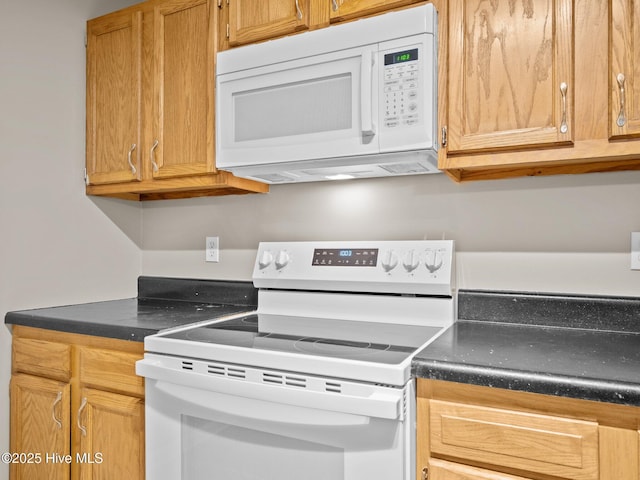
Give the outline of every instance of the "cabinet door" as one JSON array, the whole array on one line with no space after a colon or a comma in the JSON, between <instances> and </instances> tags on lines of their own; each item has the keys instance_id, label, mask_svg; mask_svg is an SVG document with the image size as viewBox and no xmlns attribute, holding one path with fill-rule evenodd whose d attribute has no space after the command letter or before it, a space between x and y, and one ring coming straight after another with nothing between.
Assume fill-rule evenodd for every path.
<instances>
[{"instance_id":1,"label":"cabinet door","mask_svg":"<svg viewBox=\"0 0 640 480\"><path fill-rule=\"evenodd\" d=\"M143 154L149 156L154 178L178 177L210 173L214 171L214 38L215 32L211 2L207 0L171 0L161 2L154 7L154 28L153 52L154 64L153 87L154 109L149 151Z\"/></svg>"},{"instance_id":2,"label":"cabinet door","mask_svg":"<svg viewBox=\"0 0 640 480\"><path fill-rule=\"evenodd\" d=\"M309 28L309 14L310 0L229 0L229 45L234 46L240 45L284 35L300 30L305 30Z\"/></svg>"},{"instance_id":3,"label":"cabinet door","mask_svg":"<svg viewBox=\"0 0 640 480\"><path fill-rule=\"evenodd\" d=\"M319 0L327 3L331 9L330 14L330 18L332 22L344 19L354 18L414 3L420 0Z\"/></svg>"},{"instance_id":4,"label":"cabinet door","mask_svg":"<svg viewBox=\"0 0 640 480\"><path fill-rule=\"evenodd\" d=\"M68 383L22 374L16 374L12 376L10 387L11 407L11 441L10 451L25 455L10 465L10 475L13 480L68 480L70 473L70 465L62 459L70 454L70 387Z\"/></svg>"},{"instance_id":5,"label":"cabinet door","mask_svg":"<svg viewBox=\"0 0 640 480\"><path fill-rule=\"evenodd\" d=\"M611 116L610 129L612 137L619 137L640 136L640 63L638 59L640 55L640 4L631 0L613 0L611 4L610 49L611 69L610 74L610 108Z\"/></svg>"},{"instance_id":6,"label":"cabinet door","mask_svg":"<svg viewBox=\"0 0 640 480\"><path fill-rule=\"evenodd\" d=\"M569 143L573 138L573 57L572 0L531 0L524 2L496 2L488 0L450 0L449 5L449 40L448 153L494 150Z\"/></svg>"},{"instance_id":7,"label":"cabinet door","mask_svg":"<svg viewBox=\"0 0 640 480\"><path fill-rule=\"evenodd\" d=\"M91 185L127 182L140 180L141 176L139 159L141 147L141 74L142 12L126 10L89 21L87 25L87 100L86 150L87 183Z\"/></svg>"},{"instance_id":8,"label":"cabinet door","mask_svg":"<svg viewBox=\"0 0 640 480\"><path fill-rule=\"evenodd\" d=\"M80 442L80 447L77 455L81 480L100 480L124 479L131 480L144 479L144 404L141 399L87 388L81 390L81 401L77 417Z\"/></svg>"}]
</instances>

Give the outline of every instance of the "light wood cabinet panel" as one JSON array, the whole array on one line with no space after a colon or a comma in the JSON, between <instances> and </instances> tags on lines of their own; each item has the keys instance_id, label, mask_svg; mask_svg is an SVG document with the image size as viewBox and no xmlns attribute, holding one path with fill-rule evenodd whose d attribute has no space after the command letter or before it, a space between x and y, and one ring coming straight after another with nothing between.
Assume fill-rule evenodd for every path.
<instances>
[{"instance_id":1,"label":"light wood cabinet panel","mask_svg":"<svg viewBox=\"0 0 640 480\"><path fill-rule=\"evenodd\" d=\"M407 5L421 1L422 0L320 0L329 5L331 9L330 16L331 22L335 22L341 20L355 18Z\"/></svg>"},{"instance_id":2,"label":"light wood cabinet panel","mask_svg":"<svg viewBox=\"0 0 640 480\"><path fill-rule=\"evenodd\" d=\"M70 378L71 374L71 350L70 346L65 344L43 340L24 338L16 338L12 344L13 368L16 372L28 373L36 375L44 375L50 378L67 382Z\"/></svg>"},{"instance_id":3,"label":"light wood cabinet panel","mask_svg":"<svg viewBox=\"0 0 640 480\"><path fill-rule=\"evenodd\" d=\"M238 178L227 172L218 172L215 167L214 113L215 89L215 55L219 38L217 34L218 6L213 0L150 0L87 22L87 166L86 170L87 194L142 200L266 192L269 186L250 180Z\"/></svg>"},{"instance_id":4,"label":"light wood cabinet panel","mask_svg":"<svg viewBox=\"0 0 640 480\"><path fill-rule=\"evenodd\" d=\"M90 184L106 184L136 181L141 179L140 159L142 118L141 107L141 75L142 13L139 9L120 12L89 22L87 28L87 75L86 160L87 176Z\"/></svg>"},{"instance_id":5,"label":"light wood cabinet panel","mask_svg":"<svg viewBox=\"0 0 640 480\"><path fill-rule=\"evenodd\" d=\"M599 429L600 441L600 480L638 480L640 473L640 456L638 453L638 436L636 431L625 429L601 426Z\"/></svg>"},{"instance_id":6,"label":"light wood cabinet panel","mask_svg":"<svg viewBox=\"0 0 640 480\"><path fill-rule=\"evenodd\" d=\"M472 460L498 466L580 480L594 480L598 478L598 431L596 423L526 413L432 400L430 404L430 433L431 451L436 454Z\"/></svg>"},{"instance_id":7,"label":"light wood cabinet panel","mask_svg":"<svg viewBox=\"0 0 640 480\"><path fill-rule=\"evenodd\" d=\"M448 149L450 153L555 145L572 141L573 123L573 51L572 2L568 0L532 0L525 2L474 0L450 0L449 5L449 93Z\"/></svg>"},{"instance_id":8,"label":"light wood cabinet panel","mask_svg":"<svg viewBox=\"0 0 640 480\"><path fill-rule=\"evenodd\" d=\"M429 462L428 471L428 479L431 480L525 480L526 477L521 477L492 471L441 460L434 459Z\"/></svg>"},{"instance_id":9,"label":"light wood cabinet panel","mask_svg":"<svg viewBox=\"0 0 640 480\"><path fill-rule=\"evenodd\" d=\"M140 480L144 479L144 404L141 399L87 388L83 388L81 394L81 408L78 414L78 421L83 429L80 435L80 446L78 454L84 460L80 463L80 480L100 480L121 479Z\"/></svg>"},{"instance_id":10,"label":"light wood cabinet panel","mask_svg":"<svg viewBox=\"0 0 640 480\"><path fill-rule=\"evenodd\" d=\"M610 122L611 136L615 138L623 137L640 136L640 4L631 0L611 0L610 51L611 68L610 73L610 103Z\"/></svg>"},{"instance_id":11,"label":"light wood cabinet panel","mask_svg":"<svg viewBox=\"0 0 640 480\"><path fill-rule=\"evenodd\" d=\"M70 467L68 463L51 459L46 456L58 454L60 458L70 454L70 385L64 382L23 374L13 374L10 385L11 412L10 427L11 434L10 451L25 456L19 460L10 464L10 476L12 480L69 480Z\"/></svg>"},{"instance_id":12,"label":"light wood cabinet panel","mask_svg":"<svg viewBox=\"0 0 640 480\"><path fill-rule=\"evenodd\" d=\"M60 479L109 480L117 478L144 479L144 379L135 375L135 362L143 356L143 343L72 334L13 325L13 353L11 389L11 452L39 452L42 456L40 464L11 464L11 480L56 480ZM70 454L70 461L46 461L46 453L59 455L58 459ZM64 372L69 377L67 382L47 377L60 377ZM27 369L31 374L20 373Z\"/></svg>"},{"instance_id":13,"label":"light wood cabinet panel","mask_svg":"<svg viewBox=\"0 0 640 480\"><path fill-rule=\"evenodd\" d=\"M153 87L154 109L149 151L149 161L153 178L177 177L213 173L215 169L214 160L214 37L215 29L212 23L211 2L207 0L173 0L155 6L153 16L154 30L153 52L154 64Z\"/></svg>"},{"instance_id":14,"label":"light wood cabinet panel","mask_svg":"<svg viewBox=\"0 0 640 480\"><path fill-rule=\"evenodd\" d=\"M637 480L640 476L640 407L605 403L434 380L417 379L417 479L444 480L590 479L595 480Z\"/></svg>"},{"instance_id":15,"label":"light wood cabinet panel","mask_svg":"<svg viewBox=\"0 0 640 480\"><path fill-rule=\"evenodd\" d=\"M263 40L292 33L296 31L310 29L310 2L318 0L272 0L268 1L260 0L229 0L229 21L228 42L230 46L235 46Z\"/></svg>"},{"instance_id":16,"label":"light wood cabinet panel","mask_svg":"<svg viewBox=\"0 0 640 480\"><path fill-rule=\"evenodd\" d=\"M80 382L83 386L87 386L109 390L142 397L144 393L144 383L143 378L135 374L135 362L141 358L139 354L130 353L98 348L84 347L78 347Z\"/></svg>"}]
</instances>

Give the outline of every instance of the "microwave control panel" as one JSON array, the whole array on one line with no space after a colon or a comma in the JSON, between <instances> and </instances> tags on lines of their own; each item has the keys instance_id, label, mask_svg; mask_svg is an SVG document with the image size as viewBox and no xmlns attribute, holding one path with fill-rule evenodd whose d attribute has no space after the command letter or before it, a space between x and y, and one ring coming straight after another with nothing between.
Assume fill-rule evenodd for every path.
<instances>
[{"instance_id":1,"label":"microwave control panel","mask_svg":"<svg viewBox=\"0 0 640 480\"><path fill-rule=\"evenodd\" d=\"M385 127L392 128L396 127L417 125L420 121L421 112L420 103L420 87L419 48L403 50L384 54L384 102L383 107L384 111L383 120Z\"/></svg>"}]
</instances>

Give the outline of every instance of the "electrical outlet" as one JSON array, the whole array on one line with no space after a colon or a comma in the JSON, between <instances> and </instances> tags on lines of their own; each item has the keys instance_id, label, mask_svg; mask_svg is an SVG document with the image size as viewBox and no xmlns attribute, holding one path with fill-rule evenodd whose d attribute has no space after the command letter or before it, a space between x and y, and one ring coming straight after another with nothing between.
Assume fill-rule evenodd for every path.
<instances>
[{"instance_id":1,"label":"electrical outlet","mask_svg":"<svg viewBox=\"0 0 640 480\"><path fill-rule=\"evenodd\" d=\"M205 258L206 262L219 262L219 237L206 237L206 253Z\"/></svg>"},{"instance_id":2,"label":"electrical outlet","mask_svg":"<svg viewBox=\"0 0 640 480\"><path fill-rule=\"evenodd\" d=\"M640 270L640 232L631 232L631 270Z\"/></svg>"}]
</instances>

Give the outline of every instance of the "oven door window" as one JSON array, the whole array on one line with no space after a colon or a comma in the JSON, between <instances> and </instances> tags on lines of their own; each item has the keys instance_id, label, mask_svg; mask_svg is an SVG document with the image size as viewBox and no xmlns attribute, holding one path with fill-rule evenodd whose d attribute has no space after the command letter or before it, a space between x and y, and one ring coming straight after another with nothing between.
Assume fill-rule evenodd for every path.
<instances>
[{"instance_id":1,"label":"oven door window","mask_svg":"<svg viewBox=\"0 0 640 480\"><path fill-rule=\"evenodd\" d=\"M279 480L302 477L306 480L355 480L377 478L388 480L407 480L412 460L407 442L413 434L410 430L410 422L372 417L270 402L241 396L235 396L156 381L147 379L146 429L147 449L147 480L208 480L212 478L234 480Z\"/></svg>"}]
</instances>

